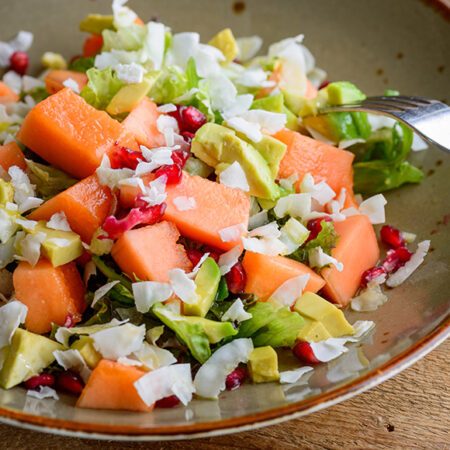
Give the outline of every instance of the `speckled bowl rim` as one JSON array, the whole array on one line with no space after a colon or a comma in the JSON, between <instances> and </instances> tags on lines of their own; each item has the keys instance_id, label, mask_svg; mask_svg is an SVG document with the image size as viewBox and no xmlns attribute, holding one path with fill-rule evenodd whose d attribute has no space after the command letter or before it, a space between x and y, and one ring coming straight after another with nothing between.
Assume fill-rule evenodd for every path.
<instances>
[{"instance_id":1,"label":"speckled bowl rim","mask_svg":"<svg viewBox=\"0 0 450 450\"><path fill-rule=\"evenodd\" d=\"M412 346L375 370L360 378L324 394L313 397L303 401L253 414L224 420L179 426L157 427L125 426L77 422L33 415L0 406L0 422L11 425L33 430L66 436L90 439L97 439L127 441L149 441L190 439L228 434L256 429L262 427L272 425L303 416L323 409L348 399L374 387L404 370L432 351L450 336L450 318L448 315L435 329Z\"/></svg>"}]
</instances>

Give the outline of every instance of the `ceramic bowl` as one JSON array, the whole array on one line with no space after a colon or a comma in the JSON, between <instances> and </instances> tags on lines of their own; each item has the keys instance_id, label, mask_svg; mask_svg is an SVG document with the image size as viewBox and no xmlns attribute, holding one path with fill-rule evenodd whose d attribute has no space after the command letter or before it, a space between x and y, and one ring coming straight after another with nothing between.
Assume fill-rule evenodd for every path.
<instances>
[{"instance_id":1,"label":"ceramic bowl","mask_svg":"<svg viewBox=\"0 0 450 450\"><path fill-rule=\"evenodd\" d=\"M362 392L391 377L429 352L449 335L448 317L450 308L448 288L450 265L448 224L450 211L450 156L433 149L412 154L412 161L426 173L422 185L411 185L388 193L387 217L389 223L418 235L418 240L431 239L432 251L418 271L400 287L389 292L389 301L374 313L348 313L349 320L368 319L376 321L376 330L369 342L350 351L345 360L339 359L318 369L307 385L247 384L236 391L223 393L219 401L195 400L185 408L159 409L147 414L76 409L73 398L64 396L59 401L34 399L26 396L24 389L0 390L0 421L48 432L96 438L150 440L173 439L211 435L240 431L278 422L313 412ZM410 0L352 0L324 0L317 2L302 0L263 1L259 0L232 1L176 0L132 0L131 5L145 21L156 15L175 31L199 31L205 42L223 27L231 26L236 36L257 34L263 37L266 44L301 33L305 34L305 42L332 80L351 80L368 94L380 94L387 88L397 89L406 94L414 94L449 101L450 45L450 28L444 17L424 3ZM8 39L21 29L32 31L36 35L31 54L33 69L38 69L40 55L47 50L63 53L68 58L80 52L84 36L76 27L88 12L109 13L111 1L69 0L1 0L0 5L0 40Z\"/></svg>"}]
</instances>

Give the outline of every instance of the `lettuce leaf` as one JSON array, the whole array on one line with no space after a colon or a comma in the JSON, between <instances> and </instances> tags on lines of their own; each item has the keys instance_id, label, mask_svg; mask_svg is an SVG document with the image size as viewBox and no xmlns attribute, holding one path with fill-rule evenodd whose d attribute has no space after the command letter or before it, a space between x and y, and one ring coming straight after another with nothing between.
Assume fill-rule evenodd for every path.
<instances>
[{"instance_id":1,"label":"lettuce leaf","mask_svg":"<svg viewBox=\"0 0 450 450\"><path fill-rule=\"evenodd\" d=\"M85 58L81 57L73 60L69 65L69 70L75 71L78 72L86 73L86 71L94 67L94 63L95 59L94 57L89 57Z\"/></svg>"},{"instance_id":2,"label":"lettuce leaf","mask_svg":"<svg viewBox=\"0 0 450 450\"><path fill-rule=\"evenodd\" d=\"M125 84L123 81L119 80L117 76L109 66L107 69L101 70L94 68L89 69L86 73L89 80L87 85L82 90L80 95L86 100L86 102L97 109L102 110L106 109L111 100L114 96Z\"/></svg>"},{"instance_id":3,"label":"lettuce leaf","mask_svg":"<svg viewBox=\"0 0 450 450\"><path fill-rule=\"evenodd\" d=\"M140 26L136 24L131 25L126 27L122 27L115 31L108 29L103 30L102 34L103 40L103 44L102 51L109 51L113 49L128 51L136 51L142 48L147 32L147 27Z\"/></svg>"},{"instance_id":4,"label":"lettuce leaf","mask_svg":"<svg viewBox=\"0 0 450 450\"><path fill-rule=\"evenodd\" d=\"M239 331L235 338L245 338L250 337L256 333L256 332L264 327L269 324L276 315L274 308L270 303L262 302L258 302L248 308L247 311L252 314L252 318L242 322L240 325Z\"/></svg>"},{"instance_id":5,"label":"lettuce leaf","mask_svg":"<svg viewBox=\"0 0 450 450\"><path fill-rule=\"evenodd\" d=\"M148 96L157 103L160 104L172 103L176 98L181 96L188 91L187 85L188 86L186 77L183 72L174 66L168 66L162 70L155 83L149 93Z\"/></svg>"}]
</instances>

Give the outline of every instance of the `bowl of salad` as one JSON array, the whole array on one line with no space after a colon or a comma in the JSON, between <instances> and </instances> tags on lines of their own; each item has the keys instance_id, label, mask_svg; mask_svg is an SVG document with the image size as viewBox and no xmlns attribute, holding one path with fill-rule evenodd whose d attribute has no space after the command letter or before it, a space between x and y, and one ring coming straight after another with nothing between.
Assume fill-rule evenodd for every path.
<instances>
[{"instance_id":1,"label":"bowl of salad","mask_svg":"<svg viewBox=\"0 0 450 450\"><path fill-rule=\"evenodd\" d=\"M22 13L32 2L23 1L1 4L0 87L0 421L61 434L110 439L176 439L242 431L314 412L372 387L409 366L449 337L447 283L449 272L448 231L448 156L430 147L407 127L387 117L351 112L320 114L319 108L363 100L367 94L416 94L446 100L444 55L448 54L450 36L443 19L420 2L395 2L348 3L336 10L331 2L235 2L152 2L115 0L111 2L44 2L32 13ZM401 13L405 30L421 24L424 15L444 39L406 34L386 28ZM368 25L365 19L367 4L374 10ZM426 68L410 72L420 58Z\"/></svg>"}]
</instances>

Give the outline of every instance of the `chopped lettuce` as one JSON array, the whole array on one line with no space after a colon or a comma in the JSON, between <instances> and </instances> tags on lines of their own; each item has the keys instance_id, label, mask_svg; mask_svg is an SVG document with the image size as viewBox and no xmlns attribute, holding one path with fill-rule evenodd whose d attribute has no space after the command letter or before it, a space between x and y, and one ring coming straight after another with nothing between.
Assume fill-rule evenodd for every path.
<instances>
[{"instance_id":1,"label":"chopped lettuce","mask_svg":"<svg viewBox=\"0 0 450 450\"><path fill-rule=\"evenodd\" d=\"M124 82L120 80L109 66L107 69L101 70L94 68L89 69L86 73L89 80L87 85L82 90L80 95L86 100L86 102L97 109L103 110L107 107L111 100L115 95L125 84Z\"/></svg>"},{"instance_id":2,"label":"chopped lettuce","mask_svg":"<svg viewBox=\"0 0 450 450\"><path fill-rule=\"evenodd\" d=\"M78 180L71 177L64 172L51 166L44 165L27 159L27 165L31 173L30 176L30 181L36 185L39 197L46 201L75 184Z\"/></svg>"},{"instance_id":3,"label":"chopped lettuce","mask_svg":"<svg viewBox=\"0 0 450 450\"><path fill-rule=\"evenodd\" d=\"M155 83L149 93L148 96L159 104L172 103L177 98L183 95L188 91L187 86L187 81L185 76L181 70L174 66L170 66L162 70Z\"/></svg>"},{"instance_id":4,"label":"chopped lettuce","mask_svg":"<svg viewBox=\"0 0 450 450\"><path fill-rule=\"evenodd\" d=\"M85 73L90 69L94 67L94 63L95 59L94 57L89 57L85 58L82 57L74 59L69 66L69 70Z\"/></svg>"},{"instance_id":5,"label":"chopped lettuce","mask_svg":"<svg viewBox=\"0 0 450 450\"><path fill-rule=\"evenodd\" d=\"M46 88L42 86L40 86L35 88L31 91L26 94L30 95L36 103L38 103L43 100L44 100L50 95Z\"/></svg>"},{"instance_id":6,"label":"chopped lettuce","mask_svg":"<svg viewBox=\"0 0 450 450\"><path fill-rule=\"evenodd\" d=\"M247 311L248 313L252 314L252 318L242 322L240 325L239 332L235 337L238 338L250 337L271 322L276 315L274 308L270 303L262 302L258 302L248 308Z\"/></svg>"},{"instance_id":7,"label":"chopped lettuce","mask_svg":"<svg viewBox=\"0 0 450 450\"><path fill-rule=\"evenodd\" d=\"M116 31L109 29L102 30L103 44L102 51L109 51L112 49L128 51L136 51L142 48L145 38L147 32L147 28L136 24L132 24L126 27L121 27Z\"/></svg>"}]
</instances>

